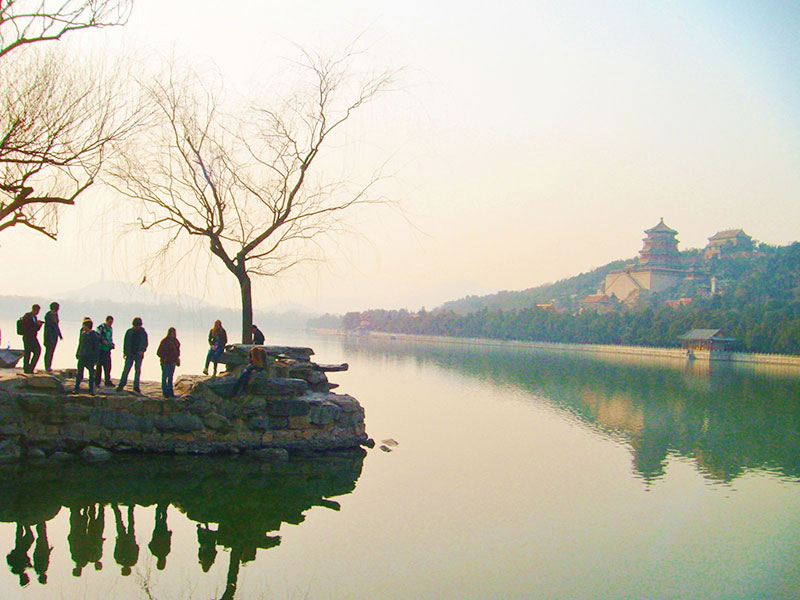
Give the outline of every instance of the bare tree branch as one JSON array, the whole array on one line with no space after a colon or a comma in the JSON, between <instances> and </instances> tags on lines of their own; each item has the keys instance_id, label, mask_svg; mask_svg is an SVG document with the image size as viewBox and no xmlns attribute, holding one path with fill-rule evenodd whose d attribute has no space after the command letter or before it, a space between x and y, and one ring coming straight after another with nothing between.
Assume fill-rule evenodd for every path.
<instances>
[{"instance_id":1,"label":"bare tree branch","mask_svg":"<svg viewBox=\"0 0 800 600\"><path fill-rule=\"evenodd\" d=\"M126 24L132 10L133 0L0 0L0 60L13 51L27 45L60 39L69 32Z\"/></svg>"},{"instance_id":2,"label":"bare tree branch","mask_svg":"<svg viewBox=\"0 0 800 600\"><path fill-rule=\"evenodd\" d=\"M329 138L351 118L355 111L390 87L394 75L385 72L359 79L350 69L355 52L335 59L324 59L306 53L304 67L313 83L304 94L295 94L280 106L266 107L258 105L231 113L223 112L217 93L191 75L173 67L155 83L147 86L147 93L162 123L148 132L147 141L139 139L112 168L110 184L122 194L141 203L140 228L147 230L162 230L169 233L170 245L180 236L205 238L212 255L218 258L239 283L243 309L242 340L250 341L252 318L252 276L276 276L310 257L308 250L317 237L332 234L342 214L358 206L386 201L370 195L380 176L376 175L355 190L349 180L334 181L315 168L321 152L330 146Z\"/></svg>"},{"instance_id":3,"label":"bare tree branch","mask_svg":"<svg viewBox=\"0 0 800 600\"><path fill-rule=\"evenodd\" d=\"M20 224L54 239L57 235L57 207L74 204L78 196L94 183L113 142L122 138L135 128L143 117L135 101L130 104L120 74L111 76L85 65L78 66L58 53L28 53L26 61L0 62L0 231Z\"/></svg>"}]
</instances>

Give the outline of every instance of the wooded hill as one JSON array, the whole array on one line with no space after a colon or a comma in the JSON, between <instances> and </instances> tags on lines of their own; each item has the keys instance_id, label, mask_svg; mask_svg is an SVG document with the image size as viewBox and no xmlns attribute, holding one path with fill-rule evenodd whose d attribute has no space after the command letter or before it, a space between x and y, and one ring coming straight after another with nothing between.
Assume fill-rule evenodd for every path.
<instances>
[{"instance_id":1,"label":"wooded hill","mask_svg":"<svg viewBox=\"0 0 800 600\"><path fill-rule=\"evenodd\" d=\"M800 242L785 246L771 246L761 243L753 256L715 258L704 262L703 269L720 282L720 293L710 295L705 284L689 281L668 292L650 295L631 308L621 304L609 314L568 310L560 312L535 307L537 303L574 300L595 291L609 271L620 268L629 261L618 261L584 274L549 285L516 292L507 292L481 297L470 297L446 304L432 311L381 310L347 313L341 321L345 330L366 330L386 332L570 343L589 343L658 346L679 346L678 336L693 328L721 328L727 336L736 338L736 350L751 352L800 354ZM682 296L693 297L691 304L674 308L664 302ZM690 250L685 254L697 257L700 251Z\"/></svg>"}]
</instances>

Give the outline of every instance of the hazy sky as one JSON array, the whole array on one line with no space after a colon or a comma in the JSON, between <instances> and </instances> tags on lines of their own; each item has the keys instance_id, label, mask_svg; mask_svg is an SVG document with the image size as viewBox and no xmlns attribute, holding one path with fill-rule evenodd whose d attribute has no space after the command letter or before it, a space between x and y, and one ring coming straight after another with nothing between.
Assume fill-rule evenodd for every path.
<instances>
[{"instance_id":1,"label":"hazy sky","mask_svg":"<svg viewBox=\"0 0 800 600\"><path fill-rule=\"evenodd\" d=\"M349 133L360 143L353 162L376 156L387 157L393 176L383 190L402 203L405 218L385 208L354 215L354 233L329 252L329 261L256 286L255 303L260 309L284 301L336 312L374 307L418 309L471 293L524 288L566 277L639 252L644 231L662 218L679 233L680 248L700 247L718 230L740 227L758 240L778 245L800 239L800 6L794 2L521 2L315 1L287 3L270 1L138 0L128 26L97 34L89 51L125 52L147 62L172 54L216 65L233 91L256 93L274 82L283 57L297 55L294 45L324 51L338 49L359 35L375 65L404 69L402 89L371 105ZM136 281L142 278L141 253L148 245L140 236L119 238L113 210L122 201L98 185L77 208L64 212L57 244L24 230L0 235L3 293L50 296L103 278ZM213 268L209 273L156 280L165 293L183 289L214 302L236 306L239 295L233 277Z\"/></svg>"}]
</instances>

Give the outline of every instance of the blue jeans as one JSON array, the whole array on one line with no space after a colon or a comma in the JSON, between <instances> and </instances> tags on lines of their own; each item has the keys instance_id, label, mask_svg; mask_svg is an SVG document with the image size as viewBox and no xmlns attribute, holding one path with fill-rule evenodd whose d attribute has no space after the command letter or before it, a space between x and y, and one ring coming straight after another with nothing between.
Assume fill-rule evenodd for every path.
<instances>
[{"instance_id":1,"label":"blue jeans","mask_svg":"<svg viewBox=\"0 0 800 600\"><path fill-rule=\"evenodd\" d=\"M204 370L207 371L210 363L213 362L214 364L214 373L216 375L218 358L220 357L224 350L224 346L217 346L215 345L210 348L207 354L205 366Z\"/></svg>"},{"instance_id":2,"label":"blue jeans","mask_svg":"<svg viewBox=\"0 0 800 600\"><path fill-rule=\"evenodd\" d=\"M162 379L161 383L163 396L169 398L174 396L173 383L173 378L176 366L175 364L167 364L161 363L162 375Z\"/></svg>"},{"instance_id":3,"label":"blue jeans","mask_svg":"<svg viewBox=\"0 0 800 600\"><path fill-rule=\"evenodd\" d=\"M55 340L51 340L45 339L44 344L45 349L44 356L44 365L47 372L51 371L53 355L58 341L57 337Z\"/></svg>"},{"instance_id":4,"label":"blue jeans","mask_svg":"<svg viewBox=\"0 0 800 600\"><path fill-rule=\"evenodd\" d=\"M140 374L143 355L142 353L137 353L132 355L125 357L125 364L117 388L119 390L123 389L127 382L128 375L132 366L134 367L134 375L133 388L135 392L139 392Z\"/></svg>"},{"instance_id":5,"label":"blue jeans","mask_svg":"<svg viewBox=\"0 0 800 600\"><path fill-rule=\"evenodd\" d=\"M87 377L90 393L94 393L95 373L95 362L91 360L79 359L77 365L77 370L74 388L77 392L83 379L83 373L85 367L87 370Z\"/></svg>"},{"instance_id":6,"label":"blue jeans","mask_svg":"<svg viewBox=\"0 0 800 600\"><path fill-rule=\"evenodd\" d=\"M237 395L239 392L244 390L249 382L253 372L256 367L252 364L248 364L243 370L237 380L233 389L233 395Z\"/></svg>"}]
</instances>

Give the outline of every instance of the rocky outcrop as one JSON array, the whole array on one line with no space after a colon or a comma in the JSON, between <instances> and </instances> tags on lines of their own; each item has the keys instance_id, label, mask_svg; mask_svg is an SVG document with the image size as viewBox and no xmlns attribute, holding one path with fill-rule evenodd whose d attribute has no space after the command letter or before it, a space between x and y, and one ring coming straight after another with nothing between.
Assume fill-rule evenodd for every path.
<instances>
[{"instance_id":1,"label":"rocky outcrop","mask_svg":"<svg viewBox=\"0 0 800 600\"><path fill-rule=\"evenodd\" d=\"M281 366L290 375L302 375L306 378L276 376L274 369L255 371L244 392L234 394L236 376L208 377L183 377L174 384L179 397L165 399L158 394L156 385L142 385L144 396L108 388L98 388L96 395L65 393L74 384L64 374L27 376L20 374L0 379L0 461L16 460L33 452L81 452L95 460L105 456L98 450L201 454L250 452L271 455L270 450L327 450L353 448L366 442L363 407L350 395L332 393L323 372L315 370L306 359L302 365Z\"/></svg>"}]
</instances>

